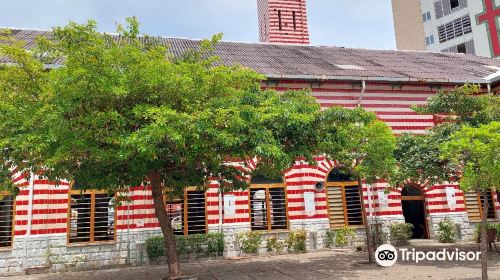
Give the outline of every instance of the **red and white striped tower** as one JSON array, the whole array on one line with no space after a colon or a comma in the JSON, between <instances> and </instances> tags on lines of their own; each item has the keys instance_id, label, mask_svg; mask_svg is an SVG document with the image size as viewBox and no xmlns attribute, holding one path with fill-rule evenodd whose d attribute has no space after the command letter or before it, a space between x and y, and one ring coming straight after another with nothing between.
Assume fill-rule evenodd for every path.
<instances>
[{"instance_id":1,"label":"red and white striped tower","mask_svg":"<svg viewBox=\"0 0 500 280\"><path fill-rule=\"evenodd\" d=\"M306 4L306 0L258 0L259 37L261 42L297 44L309 44L309 35L307 21Z\"/></svg>"}]
</instances>

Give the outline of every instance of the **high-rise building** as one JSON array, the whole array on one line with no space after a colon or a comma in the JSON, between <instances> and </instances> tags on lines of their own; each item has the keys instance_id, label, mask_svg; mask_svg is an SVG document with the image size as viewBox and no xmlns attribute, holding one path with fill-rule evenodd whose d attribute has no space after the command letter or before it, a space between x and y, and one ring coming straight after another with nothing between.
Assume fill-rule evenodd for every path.
<instances>
[{"instance_id":1,"label":"high-rise building","mask_svg":"<svg viewBox=\"0 0 500 280\"><path fill-rule=\"evenodd\" d=\"M392 0L392 4L397 45L399 50L426 50L430 51L464 53L496 58L500 56L500 50L498 18L500 14L500 0Z\"/></svg>"},{"instance_id":2,"label":"high-rise building","mask_svg":"<svg viewBox=\"0 0 500 280\"><path fill-rule=\"evenodd\" d=\"M306 0L258 0L259 37L261 42L299 44L309 44L309 37L307 21Z\"/></svg>"}]
</instances>

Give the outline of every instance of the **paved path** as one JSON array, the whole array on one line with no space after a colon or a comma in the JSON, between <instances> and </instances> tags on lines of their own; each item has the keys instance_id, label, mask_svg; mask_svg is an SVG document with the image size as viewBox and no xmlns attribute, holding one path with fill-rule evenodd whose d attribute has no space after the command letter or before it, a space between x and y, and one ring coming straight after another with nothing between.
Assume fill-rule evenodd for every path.
<instances>
[{"instance_id":1,"label":"paved path","mask_svg":"<svg viewBox=\"0 0 500 280\"><path fill-rule=\"evenodd\" d=\"M229 260L206 261L181 265L182 269L192 275L197 275L200 280L248 280L262 279L277 280L310 279L322 280L327 279L362 279L366 280L397 279L481 279L480 263L447 262L421 263L417 264L404 262L400 262L389 268L383 268L377 265L366 265L366 254L345 250L295 255L286 255ZM43 274L33 275L12 276L0 279L17 280L92 280L96 279L103 280L160 280L166 271L166 266L151 266L131 267L94 271ZM490 279L500 279L500 254L490 255L490 266L489 271Z\"/></svg>"}]
</instances>

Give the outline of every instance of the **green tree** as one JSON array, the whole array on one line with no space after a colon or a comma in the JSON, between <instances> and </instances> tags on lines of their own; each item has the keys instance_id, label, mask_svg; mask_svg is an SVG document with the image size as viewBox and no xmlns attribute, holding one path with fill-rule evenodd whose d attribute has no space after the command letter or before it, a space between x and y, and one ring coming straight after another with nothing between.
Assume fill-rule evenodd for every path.
<instances>
[{"instance_id":1,"label":"green tree","mask_svg":"<svg viewBox=\"0 0 500 280\"><path fill-rule=\"evenodd\" d=\"M409 181L431 185L448 181L460 181L461 188L466 191L470 187L464 187L464 180L468 180L464 171L467 166L464 158L460 161L457 156L452 156L450 149L442 147L450 147L450 141L456 142L458 135L465 132L464 129L474 129L482 125L486 125L500 119L500 99L497 95L481 94L481 89L474 85L466 85L447 92L441 91L428 99L426 105L412 108L417 112L423 114L432 114L442 119L443 123L437 125L424 135L405 134L398 138L395 153L398 168L391 180L393 186L400 186ZM481 244L483 279L487 279L487 259L486 248ZM475 187L470 190L482 192L484 189ZM487 198L483 203L483 208L488 209ZM484 224L487 216L483 215ZM472 133L467 135L472 137ZM445 149L448 153L444 154Z\"/></svg>"},{"instance_id":2,"label":"green tree","mask_svg":"<svg viewBox=\"0 0 500 280\"><path fill-rule=\"evenodd\" d=\"M500 191L500 122L493 122L477 127L464 126L459 130L452 134L449 141L445 142L441 147L442 157L448 158L460 167L460 186L463 191L473 191L482 194L483 200L483 208L481 230L481 247L482 255L483 279L488 279L487 270L487 215L489 206L488 204L487 193L492 190Z\"/></svg>"},{"instance_id":3,"label":"green tree","mask_svg":"<svg viewBox=\"0 0 500 280\"><path fill-rule=\"evenodd\" d=\"M155 210L165 241L170 277L181 275L176 253L173 229L164 206L164 195L170 193L180 194L188 186L197 186L202 190L210 179L218 179L224 187L242 188L246 186L240 170L226 164L228 159L246 159L257 157L263 170L270 174L276 174L292 165L297 156L309 159L319 151L316 129L321 112L318 103L307 93L298 91L279 94L274 91L261 91L258 84L264 77L240 66L227 67L219 65L211 53L220 36L201 42L199 48L176 57L153 38L139 35L139 26L136 18L129 18L127 26L117 28L121 39L97 32L95 22L79 25L74 23L53 29L52 38L39 38L37 48L27 52L19 42L0 45L0 56L8 57L12 63L0 66L0 180L12 191L17 190L11 183L10 172L12 168L33 172L44 171L43 176L55 181L65 179L76 181L80 187L87 189L102 189L112 193L125 190L128 186L151 185ZM47 71L44 65L60 59L64 60L64 66Z\"/></svg>"},{"instance_id":4,"label":"green tree","mask_svg":"<svg viewBox=\"0 0 500 280\"><path fill-rule=\"evenodd\" d=\"M391 130L387 125L376 118L375 114L368 112L361 108L350 109L339 107L332 107L324 112L321 118L321 123L319 134L323 140L320 144L323 153L330 159L339 161L343 165L351 170L353 174L357 177L360 188L360 197L364 197L362 186L364 180L368 185L379 180L389 179L395 170L394 150L396 147L396 140ZM367 241L367 247L369 262L373 264L373 244L371 229L367 220L366 210L364 204L364 199L362 199L361 207Z\"/></svg>"}]
</instances>

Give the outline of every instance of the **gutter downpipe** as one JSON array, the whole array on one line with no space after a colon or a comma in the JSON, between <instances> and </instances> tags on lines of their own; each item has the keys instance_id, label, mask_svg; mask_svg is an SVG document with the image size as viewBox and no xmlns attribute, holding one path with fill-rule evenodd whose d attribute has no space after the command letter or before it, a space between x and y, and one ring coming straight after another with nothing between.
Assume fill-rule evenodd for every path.
<instances>
[{"instance_id":1,"label":"gutter downpipe","mask_svg":"<svg viewBox=\"0 0 500 280\"><path fill-rule=\"evenodd\" d=\"M223 207L222 194L223 190L222 187L219 187L218 194L219 214L219 220L218 227L219 233L222 233L223 214L222 207Z\"/></svg>"},{"instance_id":2,"label":"gutter downpipe","mask_svg":"<svg viewBox=\"0 0 500 280\"><path fill-rule=\"evenodd\" d=\"M366 90L366 82L364 79L362 82L362 89L359 97L357 103L358 107L361 107L361 102Z\"/></svg>"},{"instance_id":3,"label":"gutter downpipe","mask_svg":"<svg viewBox=\"0 0 500 280\"><path fill-rule=\"evenodd\" d=\"M374 210L373 212L372 193L371 184L366 184L368 193L368 217L372 217ZM362 80L362 87L359 98L358 97L357 106L360 107L361 107L361 102L365 93L366 89L366 80ZM370 221L367 222L370 223Z\"/></svg>"},{"instance_id":4,"label":"gutter downpipe","mask_svg":"<svg viewBox=\"0 0 500 280\"><path fill-rule=\"evenodd\" d=\"M28 239L31 235L32 221L33 215L32 217L33 208L34 186L35 185L34 180L35 182L34 176L35 176L33 172L30 172L29 188L28 209L28 214L27 212L28 217L26 233L24 237L24 252L23 269L24 271L27 267L28 249Z\"/></svg>"}]
</instances>

